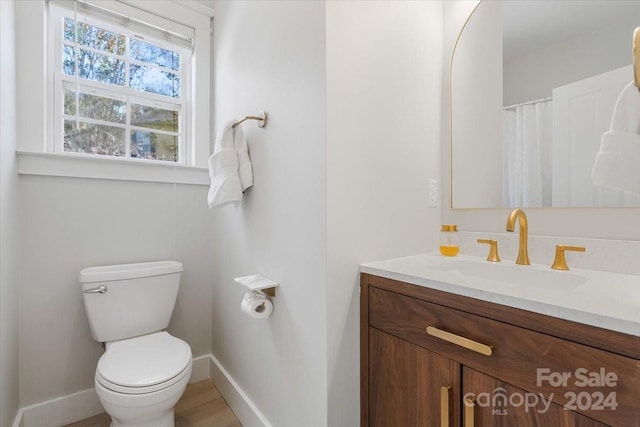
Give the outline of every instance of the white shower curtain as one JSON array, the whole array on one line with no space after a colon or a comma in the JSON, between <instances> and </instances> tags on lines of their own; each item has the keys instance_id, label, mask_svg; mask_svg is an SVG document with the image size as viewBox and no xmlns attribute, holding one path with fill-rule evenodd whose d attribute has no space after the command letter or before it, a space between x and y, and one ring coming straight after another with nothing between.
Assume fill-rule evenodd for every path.
<instances>
[{"instance_id":1,"label":"white shower curtain","mask_svg":"<svg viewBox=\"0 0 640 427\"><path fill-rule=\"evenodd\" d=\"M503 186L502 190L503 206L508 207L532 207L551 206L551 176L552 170L551 155L553 131L552 126L552 99L545 99L503 108L502 116L503 164Z\"/></svg>"}]
</instances>

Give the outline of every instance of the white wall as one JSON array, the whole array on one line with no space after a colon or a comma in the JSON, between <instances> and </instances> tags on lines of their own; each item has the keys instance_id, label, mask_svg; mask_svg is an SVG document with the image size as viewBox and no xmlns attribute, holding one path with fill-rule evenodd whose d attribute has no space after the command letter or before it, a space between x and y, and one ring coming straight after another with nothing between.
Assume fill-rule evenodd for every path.
<instances>
[{"instance_id":1,"label":"white wall","mask_svg":"<svg viewBox=\"0 0 640 427\"><path fill-rule=\"evenodd\" d=\"M24 150L43 151L47 141L46 137L47 121L51 119L45 112L47 88L46 73L46 20L46 3L41 0L36 1L16 1L16 40L20 47L16 52L16 62L20 71L16 77L16 89L19 94L16 105L17 135L17 147Z\"/></svg>"},{"instance_id":2,"label":"white wall","mask_svg":"<svg viewBox=\"0 0 640 427\"><path fill-rule=\"evenodd\" d=\"M204 188L189 186L29 176L20 176L20 300L21 406L92 387L95 364L102 351L90 336L77 283L77 271L89 265L171 258L185 262L183 283L170 331L190 342L195 355L206 353L212 338L214 353L274 425L357 425L359 412L357 269L359 262L426 251L435 248L440 210L426 208L426 179L438 177L438 98L440 59L440 2L350 2L325 4L321 2L221 2L216 5L216 84L218 122L266 108L272 120L264 131L247 125L257 182L238 211L231 208L214 212L213 232L205 228L209 213L204 207ZM241 315L238 307L243 291L230 282L235 275L261 272L282 281L272 319L259 323ZM325 90L330 90L331 112L325 112ZM216 280L212 291L206 281L211 274ZM332 47L325 60L325 41ZM327 279L327 261L332 275Z\"/></svg>"},{"instance_id":3,"label":"white wall","mask_svg":"<svg viewBox=\"0 0 640 427\"><path fill-rule=\"evenodd\" d=\"M16 140L15 112L16 108L15 79L16 79L14 37L14 1L0 1L0 211L0 427L7 427L11 425L19 407L18 396L18 284L16 248L17 239L16 226L18 218L17 207L17 173L15 152Z\"/></svg>"},{"instance_id":4,"label":"white wall","mask_svg":"<svg viewBox=\"0 0 640 427\"><path fill-rule=\"evenodd\" d=\"M215 93L214 116L218 128L228 120L264 110L269 113L269 124L260 130L252 120L242 125L248 138L254 173L254 186L247 191L239 209L229 206L212 211L215 237L212 352L274 427L327 426L326 313L326 207L325 81L325 3L318 1L220 1L215 3L214 33ZM274 312L267 321L258 321L242 314L239 307L245 291L232 278L253 273L263 274L281 283L274 301Z\"/></svg>"},{"instance_id":5,"label":"white wall","mask_svg":"<svg viewBox=\"0 0 640 427\"><path fill-rule=\"evenodd\" d=\"M77 278L79 270L89 266L169 259L176 259L185 265L176 308L168 331L190 343L194 357L210 353L212 250L215 238L207 225L210 219L206 203L206 187L198 186L48 177L20 175L18 188L20 213L18 233L20 237L20 407L26 406L93 387L96 363L103 351L100 345L91 338Z\"/></svg>"},{"instance_id":6,"label":"white wall","mask_svg":"<svg viewBox=\"0 0 640 427\"><path fill-rule=\"evenodd\" d=\"M217 1L214 27L216 124L263 109L270 113L270 123L261 131L251 123L245 124L254 166L255 186L247 192L239 210L229 207L214 211L214 231L218 237L214 296L213 353L273 426L347 426L359 424L359 315L358 268L360 262L435 250L441 210L427 208L426 195L427 178L439 178L441 57L441 2L235 2ZM231 282L234 276L260 272L281 282L272 317L265 322L253 321L239 312L243 290Z\"/></svg>"},{"instance_id":7,"label":"white wall","mask_svg":"<svg viewBox=\"0 0 640 427\"><path fill-rule=\"evenodd\" d=\"M359 263L419 253L436 249L441 210L427 207L427 179L440 177L440 147L441 27L442 7L440 2L378 1L329 1L327 5L327 279L328 388L328 426L359 426Z\"/></svg>"},{"instance_id":8,"label":"white wall","mask_svg":"<svg viewBox=\"0 0 640 427\"><path fill-rule=\"evenodd\" d=\"M451 72L456 85L450 92L453 106L452 120L457 123L464 123L455 127L454 141L461 142L453 144L453 174L456 184L452 190L453 204L462 207L489 207L501 205L502 201L502 117L501 113L502 101L502 3L497 1L486 1L474 13L474 19L468 22L465 29L466 36L461 36L457 44ZM476 141L497 141L495 144L476 143ZM473 174L466 173L473 169Z\"/></svg>"},{"instance_id":9,"label":"white wall","mask_svg":"<svg viewBox=\"0 0 640 427\"><path fill-rule=\"evenodd\" d=\"M640 240L640 228L638 224L640 208L544 208L540 209L527 209L530 234L556 236ZM450 197L446 197L443 207L443 221L458 224L460 230L473 231L486 231L499 232L504 230L508 209L451 209ZM443 70L443 91L447 92L449 83L449 70L448 63L455 39L472 9L477 4L476 0L453 0L444 2L443 27L443 56L445 60ZM447 98L443 96L443 148L443 180L449 180L450 175L449 164L450 131L449 124L449 103Z\"/></svg>"},{"instance_id":10,"label":"white wall","mask_svg":"<svg viewBox=\"0 0 640 427\"><path fill-rule=\"evenodd\" d=\"M2 256L4 277L13 271L5 267L5 261L19 273L19 298L8 299L19 320L19 340L20 363L11 365L12 375L2 375L3 387L19 377L19 406L23 407L93 387L96 362L104 350L91 338L77 280L78 272L88 266L168 259L176 259L185 265L176 307L168 331L190 343L194 357L209 354L211 349L211 278L214 237L209 226L210 215L206 205L206 186L201 186L21 175L12 179L18 195L2 186L2 198L17 198L19 213L18 225L5 233L4 221L2 231L3 244L16 234L11 257ZM28 25L16 25L16 61L20 70L13 84L5 86L3 81L3 131L17 133L17 138L3 138L3 179L15 171L15 147L40 152L47 144L45 105L46 92L45 63L45 1L18 1L16 8L17 21ZM162 11L169 7L190 18L196 29L196 37L205 37L204 52L196 52L199 59L198 71L208 70L209 54L209 17L171 4L161 3ZM198 101L205 120L198 120L197 133L203 135L201 146L208 148L208 129L209 97L205 96ZM6 114L4 106L14 98L4 96L6 87L17 88L17 105ZM18 398L18 389L14 388L14 401L2 395L2 401L10 410ZM3 318L3 341L5 337L4 328L18 328L17 323L5 323ZM5 30L11 32L3 17L3 50L5 46ZM201 86L205 93L209 92L208 74ZM2 53L4 81L5 62L13 53ZM18 123L17 127L4 127L4 120ZM0 1L8 10L13 3ZM5 148L11 155L5 161ZM14 41L7 37L7 47Z\"/></svg>"},{"instance_id":11,"label":"white wall","mask_svg":"<svg viewBox=\"0 0 640 427\"><path fill-rule=\"evenodd\" d=\"M631 37L637 22L620 24L595 29L580 36L515 58L504 66L504 106L552 96L552 89L564 85L631 64L632 60L631 49ZM631 74L628 81L632 80Z\"/></svg>"}]
</instances>

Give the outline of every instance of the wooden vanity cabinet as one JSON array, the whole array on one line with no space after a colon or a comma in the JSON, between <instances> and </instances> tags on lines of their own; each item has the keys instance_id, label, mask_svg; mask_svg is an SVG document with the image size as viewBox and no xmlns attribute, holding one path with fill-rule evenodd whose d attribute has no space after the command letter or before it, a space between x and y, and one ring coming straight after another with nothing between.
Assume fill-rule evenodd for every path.
<instances>
[{"instance_id":1,"label":"wooden vanity cabinet","mask_svg":"<svg viewBox=\"0 0 640 427\"><path fill-rule=\"evenodd\" d=\"M469 405L469 409L465 409L464 416L465 426L506 427L524 427L528 426L551 427L606 427L607 425L572 411L565 410L562 406L549 401L544 402L531 399L532 406L520 405L516 406L510 405L504 400L511 396L527 396L527 392L498 379L465 366L463 366L462 371L463 384L462 388L464 397L468 393L478 396L482 393L487 393L492 396L493 406Z\"/></svg>"},{"instance_id":2,"label":"wooden vanity cabinet","mask_svg":"<svg viewBox=\"0 0 640 427\"><path fill-rule=\"evenodd\" d=\"M525 311L362 273L361 284L361 426L506 427L601 427L605 426L640 427L640 338ZM450 334L467 339L463 344L448 341Z\"/></svg>"},{"instance_id":3,"label":"wooden vanity cabinet","mask_svg":"<svg viewBox=\"0 0 640 427\"><path fill-rule=\"evenodd\" d=\"M369 366L370 392L368 396L370 411L370 426L419 426L440 427L442 422L441 416L446 416L446 421L452 426L458 423L459 403L460 368L458 363L374 328L369 328Z\"/></svg>"}]
</instances>

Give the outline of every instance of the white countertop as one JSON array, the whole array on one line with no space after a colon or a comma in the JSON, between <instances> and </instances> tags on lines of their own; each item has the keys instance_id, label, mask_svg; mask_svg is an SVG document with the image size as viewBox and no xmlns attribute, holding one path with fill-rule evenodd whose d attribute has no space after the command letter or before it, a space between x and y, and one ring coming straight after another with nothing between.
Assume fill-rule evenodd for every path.
<instances>
[{"instance_id":1,"label":"white countertop","mask_svg":"<svg viewBox=\"0 0 640 427\"><path fill-rule=\"evenodd\" d=\"M580 269L572 269L568 271L556 271L545 265L519 266L508 260L498 263L489 263L482 258L462 255L455 257L445 257L436 252L401 258L361 264L360 271L366 273L429 288L521 309L620 332L640 337L640 276Z\"/></svg>"}]
</instances>

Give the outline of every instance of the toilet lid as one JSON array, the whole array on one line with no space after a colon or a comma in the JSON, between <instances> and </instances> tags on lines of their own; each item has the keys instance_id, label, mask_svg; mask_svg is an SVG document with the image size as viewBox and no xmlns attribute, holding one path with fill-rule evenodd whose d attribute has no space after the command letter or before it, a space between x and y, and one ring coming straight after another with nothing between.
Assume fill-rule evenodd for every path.
<instances>
[{"instance_id":1,"label":"toilet lid","mask_svg":"<svg viewBox=\"0 0 640 427\"><path fill-rule=\"evenodd\" d=\"M97 370L99 376L110 383L126 387L147 387L167 381L175 377L185 370L192 357L190 348L187 343L164 332L153 334L111 343L106 352L99 360Z\"/></svg>"}]
</instances>

